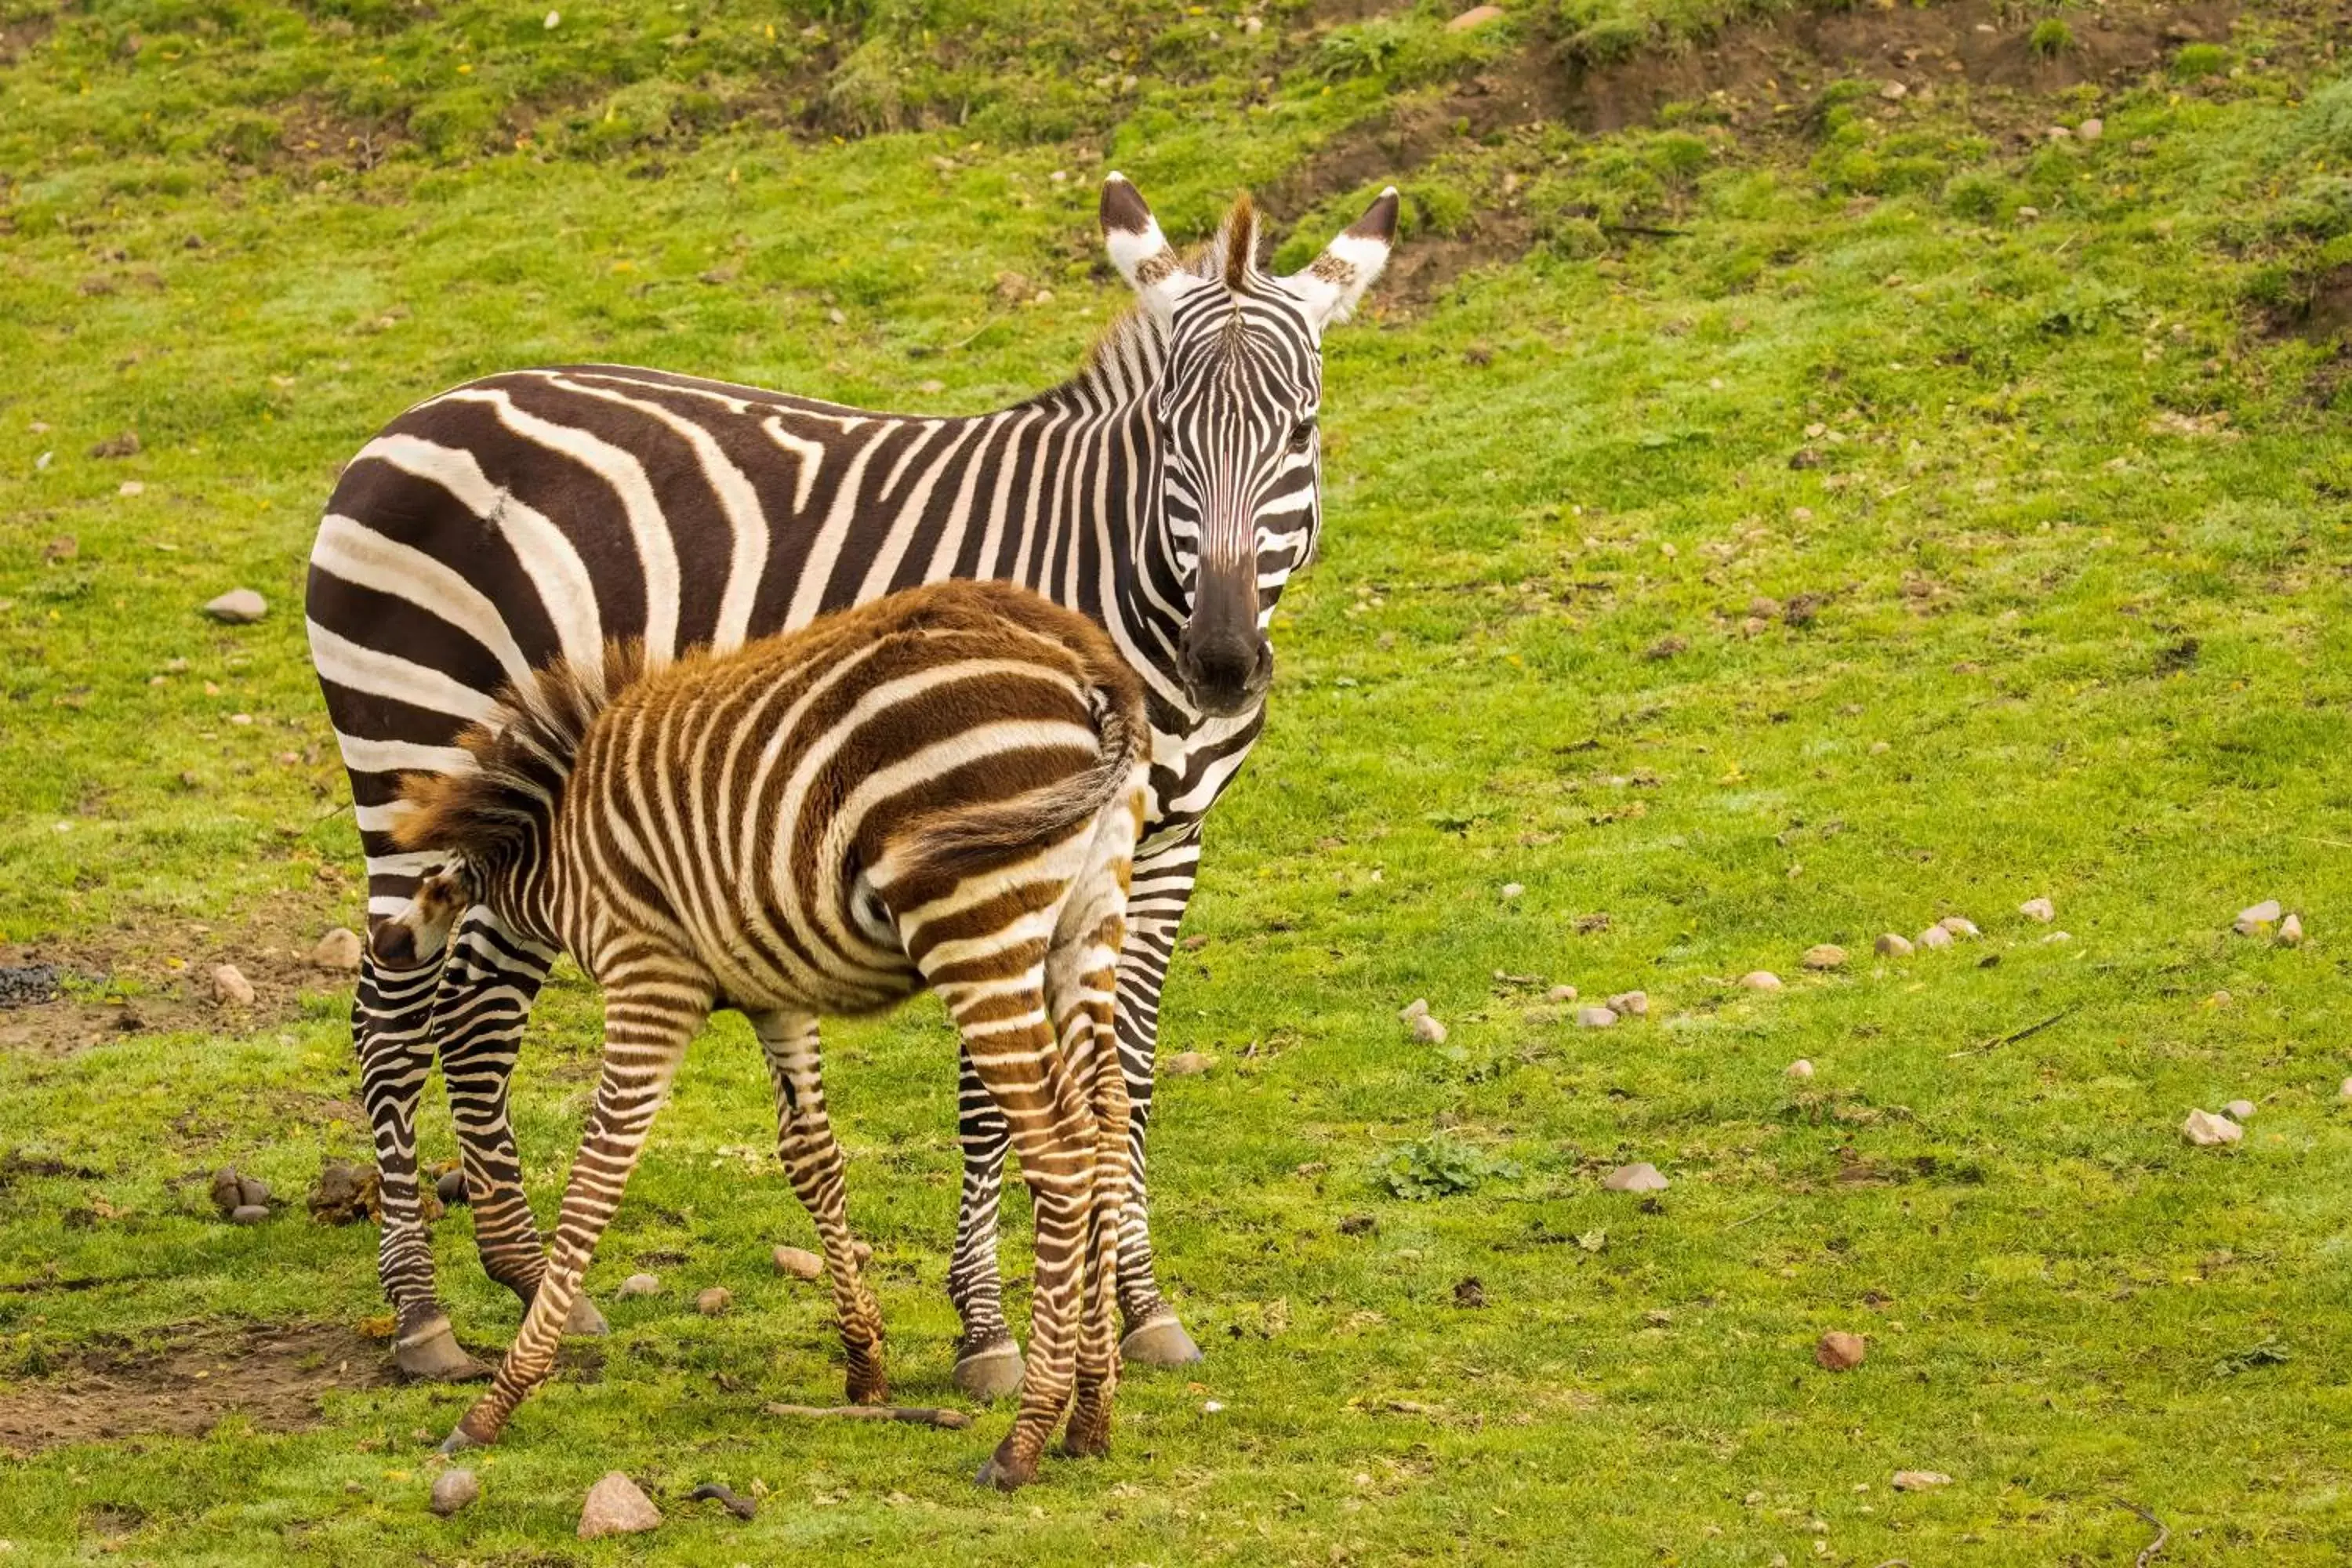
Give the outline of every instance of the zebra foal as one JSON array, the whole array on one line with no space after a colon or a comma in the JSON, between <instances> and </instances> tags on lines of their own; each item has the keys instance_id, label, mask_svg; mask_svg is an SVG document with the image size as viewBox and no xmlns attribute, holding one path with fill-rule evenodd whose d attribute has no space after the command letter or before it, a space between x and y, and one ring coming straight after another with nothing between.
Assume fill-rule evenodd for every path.
<instances>
[{"instance_id":1,"label":"zebra foal","mask_svg":"<svg viewBox=\"0 0 2352 1568\"><path fill-rule=\"evenodd\" d=\"M795 1193L817 1222L840 1320L851 1403L886 1398L882 1322L858 1267L821 1078L817 1019L887 1009L926 985L939 992L961 1031L962 1064L1004 1121L1035 1207L1032 1348L1014 1425L980 1476L1006 1490L1028 1481L1066 1405L1070 1453L1107 1452L1118 1363L1117 1251L1128 1186L1129 1102L1113 1032L1130 861L1143 818L1150 737L1141 682L1098 626L1007 584L950 582L902 593L723 655L695 655L655 670L640 650L612 651L600 670L560 663L508 689L491 719L461 737L472 767L410 779L398 837L442 864L373 936L376 961L396 973L433 963L468 908L480 906L531 942L570 952L605 989L604 1067L541 1286L501 1367L444 1446L447 1452L494 1441L520 1401L548 1375L585 1271L690 1040L715 1007L739 1008L755 1026L776 1094L779 1147Z\"/></svg>"}]
</instances>

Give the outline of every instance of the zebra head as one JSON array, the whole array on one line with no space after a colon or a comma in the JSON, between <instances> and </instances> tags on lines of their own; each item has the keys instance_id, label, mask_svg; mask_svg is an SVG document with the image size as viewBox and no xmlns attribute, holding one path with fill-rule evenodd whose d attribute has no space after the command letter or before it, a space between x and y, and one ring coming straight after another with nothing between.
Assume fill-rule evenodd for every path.
<instances>
[{"instance_id":1,"label":"zebra head","mask_svg":"<svg viewBox=\"0 0 2352 1568\"><path fill-rule=\"evenodd\" d=\"M1103 189L1099 214L1110 258L1135 289L1164 338L1161 370L1151 394L1160 457L1159 521L1189 596L1176 649L1178 668L1196 708L1212 716L1241 714L1260 700L1272 677L1272 651L1265 630L1286 578L1310 558L1320 527L1318 416L1321 390L1321 336L1324 327L1345 319L1386 263L1398 219L1399 197L1391 187L1306 268L1283 278L1258 269L1256 216L1245 195L1234 208L1207 253L1192 268L1179 260L1135 186L1113 173Z\"/></svg>"},{"instance_id":2,"label":"zebra head","mask_svg":"<svg viewBox=\"0 0 2352 1568\"><path fill-rule=\"evenodd\" d=\"M377 923L369 940L374 957L383 969L395 972L423 967L440 954L457 921L477 899L473 876L462 861L443 866L425 878L404 909Z\"/></svg>"}]
</instances>

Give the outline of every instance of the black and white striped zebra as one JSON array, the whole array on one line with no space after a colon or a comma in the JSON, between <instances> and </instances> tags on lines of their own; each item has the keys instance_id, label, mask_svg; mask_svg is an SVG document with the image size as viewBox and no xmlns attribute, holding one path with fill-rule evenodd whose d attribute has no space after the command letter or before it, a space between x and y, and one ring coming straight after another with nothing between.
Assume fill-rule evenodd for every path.
<instances>
[{"instance_id":1,"label":"black and white striped zebra","mask_svg":"<svg viewBox=\"0 0 2352 1568\"><path fill-rule=\"evenodd\" d=\"M1135 187L1112 174L1099 208L1109 256L1140 297L1067 383L1001 412L968 418L891 416L662 372L587 364L491 375L425 401L398 417L353 458L331 500L313 551L307 604L312 653L351 780L367 864L372 923L403 909L432 858L394 843L403 776L464 766L456 737L492 711L494 692L559 658L583 665L612 640L636 640L658 661L702 646L724 649L911 584L956 577L1015 581L1098 622L1145 682L1153 736L1149 819L1136 859L1117 1024L1133 1106L1134 1183L1118 1258L1128 1359L1169 1365L1200 1354L1156 1287L1143 1200L1143 1155L1160 989L1197 867L1201 820L1260 733L1272 657L1265 631L1284 583L1311 554L1320 524L1318 437L1322 331L1346 317L1386 262L1399 210L1391 189L1301 272L1278 278L1256 267L1256 221L1245 197L1192 266L1179 261ZM415 1111L436 1050L447 1082L484 1268L530 1304L546 1268L539 1230L523 1196L507 1101L517 1042L554 953L478 907L467 913L437 968L362 967L353 1026L382 1184L381 1279L398 1315L397 1362L415 1376L478 1376L439 1306L416 1184ZM964 1328L956 1376L972 1393L993 1396L1018 1382L1021 1356L1003 1320L994 1240L1007 1136L970 1071L959 1084L965 1176L950 1288ZM583 1296L569 1326L593 1333L603 1321Z\"/></svg>"}]
</instances>

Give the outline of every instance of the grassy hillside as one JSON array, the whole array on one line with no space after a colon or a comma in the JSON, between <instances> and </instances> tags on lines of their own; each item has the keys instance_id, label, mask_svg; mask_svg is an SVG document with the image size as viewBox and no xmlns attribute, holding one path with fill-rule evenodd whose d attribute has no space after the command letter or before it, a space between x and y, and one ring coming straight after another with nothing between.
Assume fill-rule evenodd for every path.
<instances>
[{"instance_id":1,"label":"grassy hillside","mask_svg":"<svg viewBox=\"0 0 2352 1568\"><path fill-rule=\"evenodd\" d=\"M0 1531L16 1561L586 1563L1001 1556L1035 1562L2128 1563L2167 1524L2166 1563L2328 1563L2352 1554L2352 1329L2342 1284L2352 1179L2341 930L2352 912L2346 733L2352 96L2330 7L1961 5L1811 13L1707 0L1535 0L1451 34L1445 6L597 5L525 15L478 5L0 1L0 963L63 963L66 1000L0 1012ZM1245 183L1273 206L1292 264L1391 178L1409 196L1394 276L1328 349L1326 558L1285 600L1269 736L1217 816L1162 1045L1215 1064L1163 1086L1152 1173L1165 1279L1211 1360L1123 1388L1118 1452L1003 1500L967 1482L1004 1414L963 1434L801 1425L759 1410L838 1391L828 1304L765 1263L809 1229L765 1150L765 1082L740 1021L699 1045L593 1275L616 1334L520 1415L457 1519L425 1512L431 1449L465 1396L383 1378L372 1230L312 1226L299 1201L323 1158L366 1159L341 989L299 955L360 910L357 849L299 626L304 553L338 464L399 407L466 376L532 361L617 358L899 408L980 410L1057 379L1125 300L1092 235L1095 184L1117 166L1187 236ZM950 1403L945 1250L955 1200L948 1035L932 1006L828 1036L857 1221L873 1237L900 1397ZM534 1194L551 1213L594 1068L595 997L575 976L551 988L516 1096ZM671 1522L634 1544L572 1541L578 1497L609 1468L645 1481ZM477 1269L462 1210L436 1228L460 1334L494 1350L516 1315ZM213 1219L204 1182L232 1160L293 1201L251 1230ZM1648 993L1649 1016L1580 1030L1546 988ZM2259 1107L2234 1149L2186 1147L2181 1118L2243 1096ZM1896 960L1870 948L1952 913L1983 936ZM2265 897L2303 917L2300 948L2228 929ZM215 626L196 606L239 584L271 600L259 626ZM215 1008L202 976L231 959L261 987L254 1009ZM706 1479L768 1494L751 1524L685 1497ZM1673 1184L1650 1200L1600 1188L1622 1162L1653 1161ZM1865 1365L1832 1375L1811 1353L1826 1330L1866 1335ZM1423 995L1451 1031L1442 1047L1411 1042L1395 1012ZM696 1317L693 1292L723 1281L736 1311ZM1894 1493L1895 1469L1948 1473L1948 1487ZM612 1300L638 1268L664 1294Z\"/></svg>"}]
</instances>

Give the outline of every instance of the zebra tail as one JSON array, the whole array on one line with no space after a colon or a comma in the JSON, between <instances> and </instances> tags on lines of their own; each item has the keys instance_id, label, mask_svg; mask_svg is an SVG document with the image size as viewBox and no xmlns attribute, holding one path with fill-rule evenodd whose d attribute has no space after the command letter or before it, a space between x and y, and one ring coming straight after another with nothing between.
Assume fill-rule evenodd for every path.
<instances>
[{"instance_id":1,"label":"zebra tail","mask_svg":"<svg viewBox=\"0 0 2352 1568\"><path fill-rule=\"evenodd\" d=\"M914 829L915 843L902 859L905 877L959 876L987 868L1041 843L1062 837L1104 813L1133 785L1137 769L1149 759L1150 729L1133 677L1122 669L1118 679L1091 687L1087 696L1099 740L1096 764L1055 784L1010 799L943 814Z\"/></svg>"}]
</instances>

